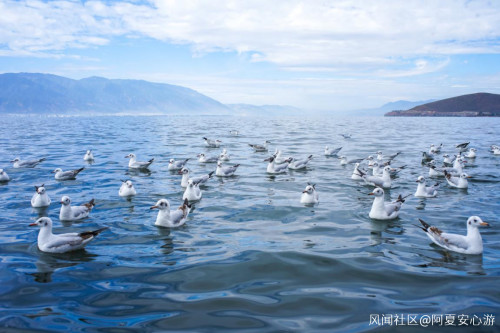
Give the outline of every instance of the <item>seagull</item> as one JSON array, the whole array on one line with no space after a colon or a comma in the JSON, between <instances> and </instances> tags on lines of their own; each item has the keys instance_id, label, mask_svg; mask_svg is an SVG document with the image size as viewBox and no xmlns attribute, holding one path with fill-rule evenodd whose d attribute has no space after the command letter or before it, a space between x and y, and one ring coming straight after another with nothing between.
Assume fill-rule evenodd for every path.
<instances>
[{"instance_id":1,"label":"seagull","mask_svg":"<svg viewBox=\"0 0 500 333\"><path fill-rule=\"evenodd\" d=\"M337 158L340 159L340 165L353 164L357 163L361 163L364 159L356 159L346 160L348 159L344 156L341 156Z\"/></svg>"},{"instance_id":2,"label":"seagull","mask_svg":"<svg viewBox=\"0 0 500 333\"><path fill-rule=\"evenodd\" d=\"M400 154L403 152L398 152L394 154L390 155L382 155L384 154L380 151L379 151L375 153L377 154L377 160L381 161L382 160L386 160L391 161L395 158Z\"/></svg>"},{"instance_id":3,"label":"seagull","mask_svg":"<svg viewBox=\"0 0 500 333\"><path fill-rule=\"evenodd\" d=\"M303 204L309 205L313 204L317 204L319 201L319 196L315 189L315 184L309 184L309 182L305 189L302 193L300 201Z\"/></svg>"},{"instance_id":4,"label":"seagull","mask_svg":"<svg viewBox=\"0 0 500 333\"><path fill-rule=\"evenodd\" d=\"M33 168L40 163L46 159L44 158L33 160L31 160L21 161L19 157L16 157L15 159L11 161L13 163L13 167L16 168Z\"/></svg>"},{"instance_id":5,"label":"seagull","mask_svg":"<svg viewBox=\"0 0 500 333\"><path fill-rule=\"evenodd\" d=\"M155 205L150 207L150 209L159 209L158 214L155 223L156 226L172 228L170 227L178 227L184 225L187 217L191 209L187 199L185 199L182 205L175 211L171 211L169 201L165 199L160 199Z\"/></svg>"},{"instance_id":6,"label":"seagull","mask_svg":"<svg viewBox=\"0 0 500 333\"><path fill-rule=\"evenodd\" d=\"M362 173L366 173L365 172L359 169L360 163L355 163L353 172L351 176L351 179L356 180L363 180L362 176L361 175Z\"/></svg>"},{"instance_id":7,"label":"seagull","mask_svg":"<svg viewBox=\"0 0 500 333\"><path fill-rule=\"evenodd\" d=\"M76 179L76 176L84 169L83 167L78 169L68 171L64 171L60 168L56 168L52 173L55 173L55 179L58 180L71 180Z\"/></svg>"},{"instance_id":8,"label":"seagull","mask_svg":"<svg viewBox=\"0 0 500 333\"><path fill-rule=\"evenodd\" d=\"M470 216L467 221L467 235L463 235L446 233L437 228L438 227L431 226L421 219L419 220L423 227L419 227L425 231L432 242L448 250L465 254L482 254L483 248L482 238L478 229L479 226L489 226L489 223L483 222L481 218L477 216Z\"/></svg>"},{"instance_id":9,"label":"seagull","mask_svg":"<svg viewBox=\"0 0 500 333\"><path fill-rule=\"evenodd\" d=\"M80 206L71 206L71 199L67 196L63 196L60 202L62 206L61 206L59 218L62 221L72 221L82 219L88 216L91 211L95 205L94 200L95 199L91 199L88 203L86 203Z\"/></svg>"},{"instance_id":10,"label":"seagull","mask_svg":"<svg viewBox=\"0 0 500 333\"><path fill-rule=\"evenodd\" d=\"M239 135L239 131L237 130L230 130L229 132L230 134L235 136Z\"/></svg>"},{"instance_id":11,"label":"seagull","mask_svg":"<svg viewBox=\"0 0 500 333\"><path fill-rule=\"evenodd\" d=\"M457 144L455 148L459 150L459 152L464 152L466 151L468 146L470 142L467 142L463 143Z\"/></svg>"},{"instance_id":12,"label":"seagull","mask_svg":"<svg viewBox=\"0 0 500 333\"><path fill-rule=\"evenodd\" d=\"M383 170L382 176L371 176L364 174L366 173L360 172L360 173L362 177L367 184L383 188L390 188L392 185L391 176L390 178L391 167L389 166L385 166Z\"/></svg>"},{"instance_id":13,"label":"seagull","mask_svg":"<svg viewBox=\"0 0 500 333\"><path fill-rule=\"evenodd\" d=\"M188 179L192 179L194 183L201 185L205 183L211 178L214 173L214 171L213 171L208 174L196 177L188 177L190 176L190 172L187 168L183 167L179 172L180 175L182 175L181 183L181 187L185 187L184 188L188 186Z\"/></svg>"},{"instance_id":14,"label":"seagull","mask_svg":"<svg viewBox=\"0 0 500 333\"><path fill-rule=\"evenodd\" d=\"M338 134L341 136L345 139L350 139L352 135L350 134L345 133L343 134Z\"/></svg>"},{"instance_id":15,"label":"seagull","mask_svg":"<svg viewBox=\"0 0 500 333\"><path fill-rule=\"evenodd\" d=\"M240 165L241 164L237 164L232 166L223 166L221 162L219 161L217 164L216 173L215 171L216 176L222 177L226 177L233 176Z\"/></svg>"},{"instance_id":16,"label":"seagull","mask_svg":"<svg viewBox=\"0 0 500 333\"><path fill-rule=\"evenodd\" d=\"M442 143L438 146L436 146L433 144L430 145L429 153L434 154L439 153L441 150L443 145Z\"/></svg>"},{"instance_id":17,"label":"seagull","mask_svg":"<svg viewBox=\"0 0 500 333\"><path fill-rule=\"evenodd\" d=\"M467 178L472 178L465 173L461 173L460 176L454 176L449 173L445 170L444 173L445 173L445 177L448 183L451 187L463 189L467 189L468 187L468 183Z\"/></svg>"},{"instance_id":18,"label":"seagull","mask_svg":"<svg viewBox=\"0 0 500 333\"><path fill-rule=\"evenodd\" d=\"M92 150L87 150L87 151L83 158L86 161L92 161L94 160L94 156L92 152Z\"/></svg>"},{"instance_id":19,"label":"seagull","mask_svg":"<svg viewBox=\"0 0 500 333\"><path fill-rule=\"evenodd\" d=\"M188 185L186 188L182 198L191 202L200 200L202 196L202 193L199 187L199 183L194 183L192 179L188 179Z\"/></svg>"},{"instance_id":20,"label":"seagull","mask_svg":"<svg viewBox=\"0 0 500 333\"><path fill-rule=\"evenodd\" d=\"M268 144L272 142L269 141L264 141L266 142L262 145L256 144L249 144L249 146L253 148L255 152L261 152L268 151Z\"/></svg>"},{"instance_id":21,"label":"seagull","mask_svg":"<svg viewBox=\"0 0 500 333\"><path fill-rule=\"evenodd\" d=\"M342 148L343 147L336 148L332 148L334 149L327 147L329 146L325 146L324 155L327 156L337 156L340 151Z\"/></svg>"},{"instance_id":22,"label":"seagull","mask_svg":"<svg viewBox=\"0 0 500 333\"><path fill-rule=\"evenodd\" d=\"M212 140L205 137L202 138L206 141L205 142L206 146L210 148L219 148L222 141L218 140Z\"/></svg>"},{"instance_id":23,"label":"seagull","mask_svg":"<svg viewBox=\"0 0 500 333\"><path fill-rule=\"evenodd\" d=\"M373 176L377 176L381 177L383 173L383 169L381 169L379 163L375 162L374 162L372 166L372 174Z\"/></svg>"},{"instance_id":24,"label":"seagull","mask_svg":"<svg viewBox=\"0 0 500 333\"><path fill-rule=\"evenodd\" d=\"M220 154L219 156L219 160L222 161L229 161L230 159L230 157L227 152L226 148L224 148Z\"/></svg>"},{"instance_id":25,"label":"seagull","mask_svg":"<svg viewBox=\"0 0 500 333\"><path fill-rule=\"evenodd\" d=\"M301 160L295 160L294 158L290 158L289 160L290 162L288 166L289 169L296 170L304 169L308 166L307 165L311 160L313 156L314 155L310 155L306 158Z\"/></svg>"},{"instance_id":26,"label":"seagull","mask_svg":"<svg viewBox=\"0 0 500 333\"><path fill-rule=\"evenodd\" d=\"M122 179L122 184L119 190L119 196L124 197L136 196L136 191L134 187L132 182L129 180L123 181Z\"/></svg>"},{"instance_id":27,"label":"seagull","mask_svg":"<svg viewBox=\"0 0 500 333\"><path fill-rule=\"evenodd\" d=\"M82 249L99 234L109 228L107 227L101 228L97 230L78 233L52 234L52 220L47 217L41 217L34 223L32 223L28 226L39 226L40 229L37 240L39 251L54 253L63 253Z\"/></svg>"},{"instance_id":28,"label":"seagull","mask_svg":"<svg viewBox=\"0 0 500 333\"><path fill-rule=\"evenodd\" d=\"M168 169L169 170L173 171L182 169L188 161L191 158L187 158L187 159L181 161L181 160L176 161L175 159L171 159L169 160Z\"/></svg>"},{"instance_id":29,"label":"seagull","mask_svg":"<svg viewBox=\"0 0 500 333\"><path fill-rule=\"evenodd\" d=\"M430 153L426 152L422 152L422 162L424 162L428 161L433 160L435 159L435 155L434 154L429 152Z\"/></svg>"},{"instance_id":30,"label":"seagull","mask_svg":"<svg viewBox=\"0 0 500 333\"><path fill-rule=\"evenodd\" d=\"M490 148L490 152L494 152L496 150L500 150L500 146L496 145L491 145Z\"/></svg>"},{"instance_id":31,"label":"seagull","mask_svg":"<svg viewBox=\"0 0 500 333\"><path fill-rule=\"evenodd\" d=\"M282 156L282 151L276 148L274 155L274 162L277 164L282 164L288 161L289 158L286 158Z\"/></svg>"},{"instance_id":32,"label":"seagull","mask_svg":"<svg viewBox=\"0 0 500 333\"><path fill-rule=\"evenodd\" d=\"M197 155L199 158L199 162L202 163L217 163L217 162L219 158L220 157L214 156L207 157L204 153L201 153Z\"/></svg>"},{"instance_id":33,"label":"seagull","mask_svg":"<svg viewBox=\"0 0 500 333\"><path fill-rule=\"evenodd\" d=\"M500 155L500 147L495 147L492 149L492 153L495 155Z\"/></svg>"},{"instance_id":34,"label":"seagull","mask_svg":"<svg viewBox=\"0 0 500 333\"><path fill-rule=\"evenodd\" d=\"M10 177L8 175L3 169L0 169L0 182L6 182L10 181Z\"/></svg>"},{"instance_id":35,"label":"seagull","mask_svg":"<svg viewBox=\"0 0 500 333\"><path fill-rule=\"evenodd\" d=\"M374 200L369 215L370 218L380 220L389 220L397 218L399 215L401 207L405 200L400 194L397 200L393 202L384 202L384 191L381 187L377 187L370 193L367 195L374 195Z\"/></svg>"},{"instance_id":36,"label":"seagull","mask_svg":"<svg viewBox=\"0 0 500 333\"><path fill-rule=\"evenodd\" d=\"M418 183L416 192L415 192L414 196L417 197L427 198L436 197L437 195L437 188L439 187L439 183L436 183L435 185L427 187L425 182L425 178L423 176L419 176L416 181Z\"/></svg>"},{"instance_id":37,"label":"seagull","mask_svg":"<svg viewBox=\"0 0 500 333\"><path fill-rule=\"evenodd\" d=\"M128 168L139 169L146 169L153 163L154 159L155 158L153 158L146 162L140 162L136 160L136 155L132 153L131 153L124 157L126 158L130 158L128 166L130 167Z\"/></svg>"},{"instance_id":38,"label":"seagull","mask_svg":"<svg viewBox=\"0 0 500 333\"><path fill-rule=\"evenodd\" d=\"M286 160L286 162L281 164L276 164L274 155L264 160L269 162L267 168L267 173L273 174L277 174L284 173L287 171L289 165L290 159Z\"/></svg>"},{"instance_id":39,"label":"seagull","mask_svg":"<svg viewBox=\"0 0 500 333\"><path fill-rule=\"evenodd\" d=\"M443 161L444 164L450 166L448 165L452 165L454 161L448 154L444 154L443 157L444 158Z\"/></svg>"},{"instance_id":40,"label":"seagull","mask_svg":"<svg viewBox=\"0 0 500 333\"><path fill-rule=\"evenodd\" d=\"M40 185L42 186L35 186L36 192L33 196L31 200L31 204L33 208L47 207L50 205L51 201L45 189L44 184Z\"/></svg>"},{"instance_id":41,"label":"seagull","mask_svg":"<svg viewBox=\"0 0 500 333\"><path fill-rule=\"evenodd\" d=\"M372 155L369 155L366 159L368 162L368 166L369 168L373 167L374 163L376 163Z\"/></svg>"},{"instance_id":42,"label":"seagull","mask_svg":"<svg viewBox=\"0 0 500 333\"><path fill-rule=\"evenodd\" d=\"M444 177L444 171L442 170L437 169L437 168L435 165L435 161L433 160L428 164L429 166L429 177Z\"/></svg>"},{"instance_id":43,"label":"seagull","mask_svg":"<svg viewBox=\"0 0 500 333\"><path fill-rule=\"evenodd\" d=\"M467 158L471 159L476 158L476 151L478 151L474 148L469 148L469 151L465 154L463 155Z\"/></svg>"}]
</instances>

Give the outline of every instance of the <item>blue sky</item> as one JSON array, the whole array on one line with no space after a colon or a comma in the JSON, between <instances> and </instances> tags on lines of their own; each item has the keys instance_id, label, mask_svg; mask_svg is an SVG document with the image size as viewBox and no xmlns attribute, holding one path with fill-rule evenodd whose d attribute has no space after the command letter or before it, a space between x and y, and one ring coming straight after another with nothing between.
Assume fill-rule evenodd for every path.
<instances>
[{"instance_id":1,"label":"blue sky","mask_svg":"<svg viewBox=\"0 0 500 333\"><path fill-rule=\"evenodd\" d=\"M414 101L445 98L475 92L500 93L500 1L419 0L339 1L254 0L250 1L191 0L111 1L18 1L0 0L0 72L38 72L55 74L77 79L92 76L137 79L181 85L194 89L224 103L277 104L332 111L368 108L403 99Z\"/></svg>"}]
</instances>

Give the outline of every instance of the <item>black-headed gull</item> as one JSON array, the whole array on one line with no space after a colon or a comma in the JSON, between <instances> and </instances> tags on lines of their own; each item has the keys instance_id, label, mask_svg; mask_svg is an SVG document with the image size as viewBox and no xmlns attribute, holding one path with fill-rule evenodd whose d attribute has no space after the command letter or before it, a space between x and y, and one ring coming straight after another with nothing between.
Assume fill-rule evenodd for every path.
<instances>
[{"instance_id":1,"label":"black-headed gull","mask_svg":"<svg viewBox=\"0 0 500 333\"><path fill-rule=\"evenodd\" d=\"M430 145L429 153L431 154L435 154L440 153L441 150L443 146L442 142L439 146L437 146L433 144Z\"/></svg>"},{"instance_id":2,"label":"black-headed gull","mask_svg":"<svg viewBox=\"0 0 500 333\"><path fill-rule=\"evenodd\" d=\"M169 201L165 199L160 199L155 205L150 207L150 209L158 209L157 217L155 223L156 226L172 228L173 227L178 227L184 225L191 208L189 204L187 199L185 199L182 205L175 211L171 211Z\"/></svg>"},{"instance_id":3,"label":"black-headed gull","mask_svg":"<svg viewBox=\"0 0 500 333\"><path fill-rule=\"evenodd\" d=\"M277 174L284 173L287 171L290 160L291 159L287 159L285 163L280 164L276 164L274 155L264 160L265 161L269 162L267 168L267 173L273 174Z\"/></svg>"},{"instance_id":4,"label":"black-headed gull","mask_svg":"<svg viewBox=\"0 0 500 333\"><path fill-rule=\"evenodd\" d=\"M216 172L216 176L222 177L226 177L233 176L240 165L241 164L237 164L232 166L223 166L221 162L219 161L217 164Z\"/></svg>"},{"instance_id":5,"label":"black-headed gull","mask_svg":"<svg viewBox=\"0 0 500 333\"><path fill-rule=\"evenodd\" d=\"M239 135L239 131L237 130L230 130L229 132L230 134L235 136Z\"/></svg>"},{"instance_id":6,"label":"black-headed gull","mask_svg":"<svg viewBox=\"0 0 500 333\"><path fill-rule=\"evenodd\" d=\"M418 183L416 192L415 192L414 196L416 197L427 198L436 197L437 195L437 190L439 186L439 183L434 184L436 185L430 186L426 186L426 182L425 177L421 176L419 176L416 181Z\"/></svg>"},{"instance_id":7,"label":"black-headed gull","mask_svg":"<svg viewBox=\"0 0 500 333\"><path fill-rule=\"evenodd\" d=\"M92 152L92 150L87 150L86 154L84 155L83 160L87 161L88 162L89 162L94 160L94 156Z\"/></svg>"},{"instance_id":8,"label":"black-headed gull","mask_svg":"<svg viewBox=\"0 0 500 333\"><path fill-rule=\"evenodd\" d=\"M191 158L188 158L184 160L179 160L171 159L169 160L168 169L168 170L173 171L179 170L183 168L189 160Z\"/></svg>"},{"instance_id":9,"label":"black-headed gull","mask_svg":"<svg viewBox=\"0 0 500 333\"><path fill-rule=\"evenodd\" d=\"M493 146L492 153L495 155L500 155L500 147L495 146L494 148Z\"/></svg>"},{"instance_id":10,"label":"black-headed gull","mask_svg":"<svg viewBox=\"0 0 500 333\"><path fill-rule=\"evenodd\" d=\"M361 176L367 184L383 188L389 188L392 186L392 182L390 174L391 170L392 170L390 166L385 166L382 173L382 176L371 176L367 175L362 172L360 172Z\"/></svg>"},{"instance_id":11,"label":"black-headed gull","mask_svg":"<svg viewBox=\"0 0 500 333\"><path fill-rule=\"evenodd\" d=\"M222 161L229 161L230 159L230 157L228 153L227 152L226 148L224 148L220 154L219 156L219 160Z\"/></svg>"},{"instance_id":12,"label":"black-headed gull","mask_svg":"<svg viewBox=\"0 0 500 333\"><path fill-rule=\"evenodd\" d=\"M0 169L0 182L6 182L10 181L10 177L8 175L3 169Z\"/></svg>"},{"instance_id":13,"label":"black-headed gull","mask_svg":"<svg viewBox=\"0 0 500 333\"><path fill-rule=\"evenodd\" d=\"M360 175L365 173L364 171L359 169L360 165L360 163L355 163L352 175L351 174L351 179L356 180L363 180L362 176Z\"/></svg>"},{"instance_id":14,"label":"black-headed gull","mask_svg":"<svg viewBox=\"0 0 500 333\"><path fill-rule=\"evenodd\" d=\"M435 159L435 155L431 153L426 152L422 152L422 163L424 163Z\"/></svg>"},{"instance_id":15,"label":"black-headed gull","mask_svg":"<svg viewBox=\"0 0 500 333\"><path fill-rule=\"evenodd\" d=\"M418 219L422 225L421 229L424 230L433 243L448 250L465 254L482 254L483 250L483 245L482 238L478 229L479 226L489 226L489 223L483 222L481 218L477 216L470 216L467 221L467 235L463 235L446 233L435 227L430 225L421 219Z\"/></svg>"},{"instance_id":16,"label":"black-headed gull","mask_svg":"<svg viewBox=\"0 0 500 333\"><path fill-rule=\"evenodd\" d=\"M202 197L202 192L200 188L199 189L199 184L194 182L192 179L188 179L188 184L183 195L183 200L188 200L189 202L196 201L200 200Z\"/></svg>"},{"instance_id":17,"label":"black-headed gull","mask_svg":"<svg viewBox=\"0 0 500 333\"><path fill-rule=\"evenodd\" d=\"M444 177L444 171L440 169L437 168L435 164L435 160L433 160L428 163L429 169L429 177Z\"/></svg>"},{"instance_id":18,"label":"black-headed gull","mask_svg":"<svg viewBox=\"0 0 500 333\"><path fill-rule=\"evenodd\" d=\"M341 136L345 139L349 139L353 136L350 134L344 133L342 134L338 134Z\"/></svg>"},{"instance_id":19,"label":"black-headed gull","mask_svg":"<svg viewBox=\"0 0 500 333\"><path fill-rule=\"evenodd\" d=\"M178 173L183 176L182 177L181 182L181 187L185 187L184 188L188 186L188 179L192 179L194 183L201 185L205 183L211 178L214 173L214 171L204 175L195 177L190 177L190 170L184 167Z\"/></svg>"},{"instance_id":20,"label":"black-headed gull","mask_svg":"<svg viewBox=\"0 0 500 333\"><path fill-rule=\"evenodd\" d=\"M386 160L391 161L396 158L396 157L402 153L403 152L398 152L394 154L389 155L385 155L380 151L378 151L376 152L377 156L377 160L381 161L382 160Z\"/></svg>"},{"instance_id":21,"label":"black-headed gull","mask_svg":"<svg viewBox=\"0 0 500 333\"><path fill-rule=\"evenodd\" d=\"M312 160L313 156L314 155L309 155L308 157L300 160L296 160L295 158L289 158L290 164L289 162L288 168L294 170L306 169L308 163Z\"/></svg>"},{"instance_id":22,"label":"black-headed gull","mask_svg":"<svg viewBox=\"0 0 500 333\"><path fill-rule=\"evenodd\" d=\"M136 155L133 153L131 153L124 157L130 159L128 164L129 168L136 169L146 169L154 162L154 158L153 158L146 162L137 161L136 159Z\"/></svg>"},{"instance_id":23,"label":"black-headed gull","mask_svg":"<svg viewBox=\"0 0 500 333\"><path fill-rule=\"evenodd\" d=\"M219 148L222 141L218 140L219 139L214 140L203 137L204 140L207 147L212 148Z\"/></svg>"},{"instance_id":24,"label":"black-headed gull","mask_svg":"<svg viewBox=\"0 0 500 333\"><path fill-rule=\"evenodd\" d=\"M325 146L324 155L327 156L337 156L338 154L342 148L343 147L333 148L329 148L329 146Z\"/></svg>"},{"instance_id":25,"label":"black-headed gull","mask_svg":"<svg viewBox=\"0 0 500 333\"><path fill-rule=\"evenodd\" d=\"M457 144L455 148L459 150L459 152L465 152L467 149L470 142L466 142L458 144Z\"/></svg>"},{"instance_id":26,"label":"black-headed gull","mask_svg":"<svg viewBox=\"0 0 500 333\"><path fill-rule=\"evenodd\" d=\"M76 169L74 170L64 171L60 168L56 168L56 169L51 172L54 173L55 173L54 178L57 180L72 180L76 179L76 176L85 168L81 167L83 168Z\"/></svg>"},{"instance_id":27,"label":"black-headed gull","mask_svg":"<svg viewBox=\"0 0 500 333\"><path fill-rule=\"evenodd\" d=\"M218 156L207 156L203 153L201 153L197 155L199 159L197 160L201 163L218 163L216 162L220 159L219 158Z\"/></svg>"},{"instance_id":28,"label":"black-headed gull","mask_svg":"<svg viewBox=\"0 0 500 333\"><path fill-rule=\"evenodd\" d=\"M91 199L88 203L83 204L79 206L71 206L71 199L67 196L63 196L60 201L61 207L59 217L60 221L72 221L82 219L88 216L91 211L95 205L94 200L95 199Z\"/></svg>"},{"instance_id":29,"label":"black-headed gull","mask_svg":"<svg viewBox=\"0 0 500 333\"><path fill-rule=\"evenodd\" d=\"M469 151L464 154L465 157L471 159L476 158L477 154L476 156L477 150L474 148L469 148Z\"/></svg>"},{"instance_id":30,"label":"black-headed gull","mask_svg":"<svg viewBox=\"0 0 500 333\"><path fill-rule=\"evenodd\" d=\"M264 144L263 145L257 144L249 144L249 146L253 148L255 152L263 152L268 151L268 144L272 143L271 142L266 140Z\"/></svg>"},{"instance_id":31,"label":"black-headed gull","mask_svg":"<svg viewBox=\"0 0 500 333\"><path fill-rule=\"evenodd\" d=\"M123 197L127 197L134 196L137 194L134 186L133 185L132 181L128 180L124 181L122 181L122 184L119 190L119 196Z\"/></svg>"},{"instance_id":32,"label":"black-headed gull","mask_svg":"<svg viewBox=\"0 0 500 333\"><path fill-rule=\"evenodd\" d=\"M448 154L443 154L443 163L448 166L449 166L453 165L454 161L454 157L450 157Z\"/></svg>"},{"instance_id":33,"label":"black-headed gull","mask_svg":"<svg viewBox=\"0 0 500 333\"><path fill-rule=\"evenodd\" d=\"M397 218L399 215L401 207L405 200L400 194L397 200L393 202L385 202L384 197L384 191L381 187L377 187L370 193L367 195L373 195L374 199L369 215L370 218L380 220L388 220Z\"/></svg>"},{"instance_id":34,"label":"black-headed gull","mask_svg":"<svg viewBox=\"0 0 500 333\"><path fill-rule=\"evenodd\" d=\"M38 159L34 160L29 160L23 161L18 157L17 157L11 161L13 163L13 167L16 168L33 168L37 165L45 160L45 158Z\"/></svg>"},{"instance_id":35,"label":"black-headed gull","mask_svg":"<svg viewBox=\"0 0 500 333\"><path fill-rule=\"evenodd\" d=\"M467 189L468 187L468 180L466 179L471 178L471 177L465 173L462 173L458 176L454 176L445 170L444 173L445 173L445 177L448 183L451 187L463 189Z\"/></svg>"},{"instance_id":36,"label":"black-headed gull","mask_svg":"<svg viewBox=\"0 0 500 333\"><path fill-rule=\"evenodd\" d=\"M319 202L319 196L315 189L315 184L308 184L305 189L305 190L302 191L300 202L307 205L316 204Z\"/></svg>"},{"instance_id":37,"label":"black-headed gull","mask_svg":"<svg viewBox=\"0 0 500 333\"><path fill-rule=\"evenodd\" d=\"M363 158L359 159L355 159L347 160L348 159L344 156L339 156L338 158L340 161L340 165L344 165L351 164L360 163L364 160Z\"/></svg>"},{"instance_id":38,"label":"black-headed gull","mask_svg":"<svg viewBox=\"0 0 500 333\"><path fill-rule=\"evenodd\" d=\"M47 207L50 205L51 201L48 195L44 186L44 184L40 185L42 186L35 186L35 190L36 190L35 194L32 196L31 203L32 207L37 208L43 207Z\"/></svg>"},{"instance_id":39,"label":"black-headed gull","mask_svg":"<svg viewBox=\"0 0 500 333\"><path fill-rule=\"evenodd\" d=\"M37 244L39 249L44 252L55 253L62 253L74 251L82 249L99 234L109 228L107 227L101 228L97 230L77 233L52 234L52 220L47 217L40 217L35 223L31 223L30 226L39 226L40 229L37 240Z\"/></svg>"}]
</instances>

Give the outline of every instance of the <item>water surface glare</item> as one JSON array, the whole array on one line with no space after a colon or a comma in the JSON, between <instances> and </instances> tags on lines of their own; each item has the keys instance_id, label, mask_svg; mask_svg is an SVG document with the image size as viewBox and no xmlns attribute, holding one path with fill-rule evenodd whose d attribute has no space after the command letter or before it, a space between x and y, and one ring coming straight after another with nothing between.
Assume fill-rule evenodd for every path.
<instances>
[{"instance_id":1,"label":"water surface glare","mask_svg":"<svg viewBox=\"0 0 500 333\"><path fill-rule=\"evenodd\" d=\"M498 212L500 208L500 157L488 152L490 144L500 144L500 118L282 118L147 116L101 117L1 117L0 166L12 177L10 183L0 183L0 297L1 303L0 328L11 332L29 330L76 332L230 331L266 332L287 331L363 332L381 328L370 324L370 314L436 314L497 315L500 304L500 252ZM367 157L380 150L388 154L403 151L392 165L406 165L385 195L392 198L416 192L416 178L429 170L420 164L421 154L431 143L444 145L443 153L455 154L454 144L469 140L479 153L475 161L470 159L466 170L472 177L468 191L449 188L442 178L438 198L426 199L408 198L398 219L378 222L367 217L373 198L367 195L373 188L351 180L352 166L341 166L338 159L323 156L324 146L343 147L341 154L351 158ZM189 216L186 225L176 229L154 227L156 212L148 208L161 198L168 198L173 208L181 204L180 176L167 170L169 158L191 158L187 165L196 176L216 169L214 164L198 164L196 154L218 155L226 147L233 164L241 164L235 177L211 179L203 188L203 197ZM419 218L450 232L465 233L466 219L476 214L493 226L482 230L484 253L479 256L457 254L435 247L417 225ZM49 216L54 222L55 233L110 227L82 251L57 255L40 252L35 244L38 231L27 226L40 216ZM287 156L303 157L315 155L307 170L273 176L266 174L266 159L277 146ZM95 197L96 205L89 218L76 222L60 222L58 200L68 194L77 205ZM44 183L53 204L46 210L35 210L29 205L35 186ZM308 182L315 183L321 203L313 208L299 204L300 195ZM155 157L150 173L129 170L124 156L132 152L142 161ZM73 169L86 166L75 181L56 181L51 172L54 168ZM23 159L48 158L34 169L13 169L9 161L18 156ZM124 179L132 179L138 193L131 201L118 196L118 189ZM247 145L271 140L270 153L256 153ZM203 136L223 140L221 149L205 148ZM87 164L83 159L86 149L94 149L95 163ZM496 326L467 327L472 331L499 332ZM352 139L341 138L340 133L352 133ZM230 135L230 129L239 129L239 136Z\"/></svg>"}]
</instances>

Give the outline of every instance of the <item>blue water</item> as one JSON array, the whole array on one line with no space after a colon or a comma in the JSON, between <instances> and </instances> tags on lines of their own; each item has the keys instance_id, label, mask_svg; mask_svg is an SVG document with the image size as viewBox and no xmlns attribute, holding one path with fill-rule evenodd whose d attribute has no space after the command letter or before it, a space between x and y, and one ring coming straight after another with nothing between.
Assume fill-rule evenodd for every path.
<instances>
[{"instance_id":1,"label":"blue water","mask_svg":"<svg viewBox=\"0 0 500 333\"><path fill-rule=\"evenodd\" d=\"M498 213L500 209L500 158L487 151L490 144L500 144L500 118L346 118L152 117L3 117L0 138L0 164L13 180L0 186L0 326L2 331L38 330L72 332L231 331L265 332L288 331L363 332L382 328L370 322L370 314L469 315L499 314L500 250ZM432 144L444 143L443 152L454 153L454 144L467 140L478 149L478 158L466 168L472 177L468 191L452 189L443 183L436 199L408 198L399 219L387 222L372 220L367 216L373 199L367 195L372 188L351 180L352 166L340 166L338 159L323 157L323 146L343 146L342 153L350 158L365 157L379 150L389 153L404 150L393 165L407 165L386 195L391 198L416 192L416 178L428 172L420 163L420 154ZM214 170L214 165L200 165L195 158L198 153L218 154L221 149L206 149L202 136L221 139L232 158L230 163L241 164L236 177L210 180L184 227L172 230L153 226L157 213L148 209L160 198L168 198L174 208L181 203L180 176L167 170L168 159L192 157L188 165L196 175ZM471 215L479 215L493 227L481 230L485 249L482 257L451 253L433 245L422 230L416 226L419 217L447 231L465 233L465 220ZM85 251L56 255L39 252L36 245L37 230L27 225L45 214L54 220L54 233L89 230L109 226ZM271 139L270 151L278 146L285 154L300 157L315 155L307 171L291 171L283 175L266 175L266 153L254 153L248 145ZM96 206L88 219L71 223L58 221L58 200L68 194L76 204L95 198ZM46 210L35 210L29 205L35 186L44 183L53 204ZM316 183L321 203L314 207L303 207L298 200L307 182ZM124 155L134 151L140 161L156 157L149 173L129 171ZM50 172L57 167L71 169L87 167L74 181L57 182ZM35 169L13 169L9 161L18 155L23 159L48 158ZM118 196L121 179L132 179L139 194L130 201ZM495 321L494 326L481 325L460 330L495 332L499 327ZM93 148L96 163L89 165L82 160L85 150ZM240 136L230 136L229 129L239 129ZM352 139L343 139L339 133L352 133ZM406 327L407 331L419 331L420 327Z\"/></svg>"}]
</instances>

